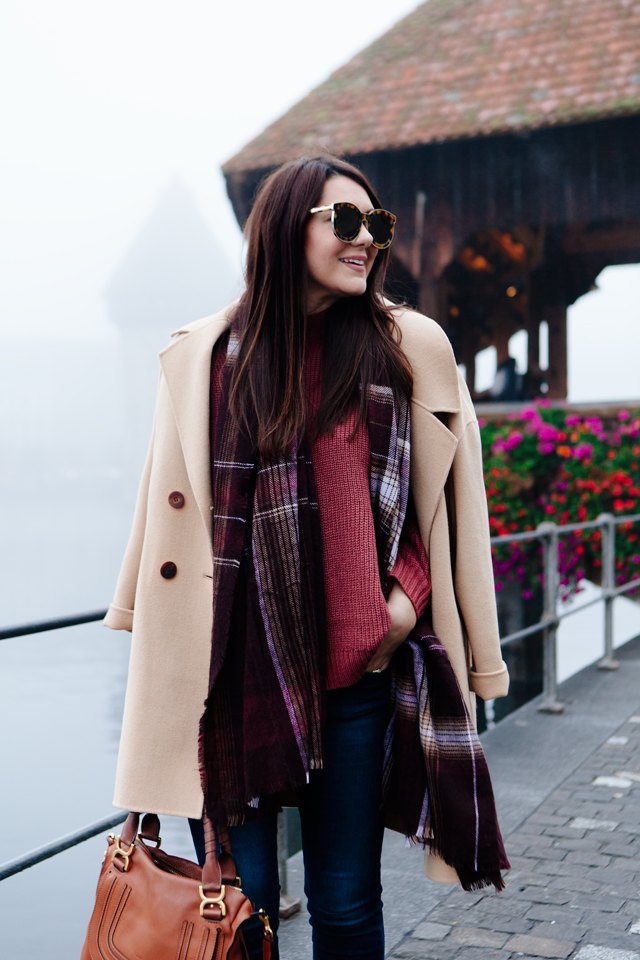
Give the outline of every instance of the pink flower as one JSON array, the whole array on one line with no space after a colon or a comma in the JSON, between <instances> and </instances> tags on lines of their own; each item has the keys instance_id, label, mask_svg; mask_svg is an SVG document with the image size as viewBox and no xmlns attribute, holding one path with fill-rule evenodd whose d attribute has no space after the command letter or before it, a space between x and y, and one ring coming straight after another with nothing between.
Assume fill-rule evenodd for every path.
<instances>
[{"instance_id":1,"label":"pink flower","mask_svg":"<svg viewBox=\"0 0 640 960\"><path fill-rule=\"evenodd\" d=\"M545 441L545 442L538 443L537 448L540 453L544 455L547 455L554 452L555 448L554 443Z\"/></svg>"},{"instance_id":2,"label":"pink flower","mask_svg":"<svg viewBox=\"0 0 640 960\"><path fill-rule=\"evenodd\" d=\"M597 435L603 433L603 427L601 419L597 417L586 417L584 422L587 427L591 430L591 432Z\"/></svg>"},{"instance_id":3,"label":"pink flower","mask_svg":"<svg viewBox=\"0 0 640 960\"><path fill-rule=\"evenodd\" d=\"M478 425L481 430L486 424L486 420L483 418L478 418Z\"/></svg>"},{"instance_id":4,"label":"pink flower","mask_svg":"<svg viewBox=\"0 0 640 960\"><path fill-rule=\"evenodd\" d=\"M556 427L551 424L543 423L539 426L538 435L539 440L548 442L553 441L555 442L558 438L559 432Z\"/></svg>"},{"instance_id":5,"label":"pink flower","mask_svg":"<svg viewBox=\"0 0 640 960\"><path fill-rule=\"evenodd\" d=\"M618 420L622 422L628 420L630 417L630 413L627 409L623 409L618 412Z\"/></svg>"},{"instance_id":6,"label":"pink flower","mask_svg":"<svg viewBox=\"0 0 640 960\"><path fill-rule=\"evenodd\" d=\"M533 595L531 590L525 589L522 591L522 595L524 599L530 599Z\"/></svg>"},{"instance_id":7,"label":"pink flower","mask_svg":"<svg viewBox=\"0 0 640 960\"><path fill-rule=\"evenodd\" d=\"M581 420L579 416L574 414L569 414L565 419L565 423L567 427L579 426Z\"/></svg>"},{"instance_id":8,"label":"pink flower","mask_svg":"<svg viewBox=\"0 0 640 960\"><path fill-rule=\"evenodd\" d=\"M521 412L519 417L523 420L539 420L540 416L537 410L533 407L526 407Z\"/></svg>"},{"instance_id":9,"label":"pink flower","mask_svg":"<svg viewBox=\"0 0 640 960\"><path fill-rule=\"evenodd\" d=\"M631 558L633 563L636 564L640 563L640 555L636 554Z\"/></svg>"},{"instance_id":10,"label":"pink flower","mask_svg":"<svg viewBox=\"0 0 640 960\"><path fill-rule=\"evenodd\" d=\"M584 442L577 444L577 446L573 448L572 455L575 459L585 459L591 457L593 453L593 448L592 444Z\"/></svg>"},{"instance_id":11,"label":"pink flower","mask_svg":"<svg viewBox=\"0 0 640 960\"><path fill-rule=\"evenodd\" d=\"M522 442L523 437L521 433L517 431L515 431L509 435L509 436L504 442L503 449L507 451L511 450L517 446Z\"/></svg>"}]
</instances>

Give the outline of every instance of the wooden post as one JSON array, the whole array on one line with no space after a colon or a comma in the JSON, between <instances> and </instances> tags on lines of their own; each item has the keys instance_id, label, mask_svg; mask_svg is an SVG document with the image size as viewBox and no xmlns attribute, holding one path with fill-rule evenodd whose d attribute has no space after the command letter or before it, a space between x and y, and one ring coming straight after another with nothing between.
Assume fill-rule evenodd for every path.
<instances>
[{"instance_id":1,"label":"wooden post","mask_svg":"<svg viewBox=\"0 0 640 960\"><path fill-rule=\"evenodd\" d=\"M547 398L552 399L566 399L568 389L567 366L567 309L565 305L558 305L554 306L547 306L544 311L544 316L547 321L549 329L549 367L547 377L548 389Z\"/></svg>"},{"instance_id":2,"label":"wooden post","mask_svg":"<svg viewBox=\"0 0 640 960\"><path fill-rule=\"evenodd\" d=\"M412 263L414 270L419 268L420 295L420 308L422 312L436 320L446 329L447 321L445 287L442 275L445 268L454 257L454 242L452 226L452 216L450 206L446 201L442 200L432 209L425 194L419 191L416 198L415 221L415 230L421 232L415 235L414 247L412 253Z\"/></svg>"}]
</instances>

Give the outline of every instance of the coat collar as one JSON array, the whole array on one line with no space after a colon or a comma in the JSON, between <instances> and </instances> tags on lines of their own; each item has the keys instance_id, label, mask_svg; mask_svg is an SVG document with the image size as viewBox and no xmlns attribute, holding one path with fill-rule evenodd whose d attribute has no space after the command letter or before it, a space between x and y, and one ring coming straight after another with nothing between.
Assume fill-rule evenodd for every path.
<instances>
[{"instance_id":1,"label":"coat collar","mask_svg":"<svg viewBox=\"0 0 640 960\"><path fill-rule=\"evenodd\" d=\"M427 546L432 522L460 439L446 424L460 420L461 402L456 363L448 339L437 323L411 311L398 310L396 316L402 337L402 347L410 361L414 372L413 421L417 429L411 432L413 493L421 520L421 533ZM180 328L171 335L176 338L159 356L179 434L189 480L210 541L211 537L211 492L209 414L211 352L217 340L227 328L237 301L220 312Z\"/></svg>"}]
</instances>

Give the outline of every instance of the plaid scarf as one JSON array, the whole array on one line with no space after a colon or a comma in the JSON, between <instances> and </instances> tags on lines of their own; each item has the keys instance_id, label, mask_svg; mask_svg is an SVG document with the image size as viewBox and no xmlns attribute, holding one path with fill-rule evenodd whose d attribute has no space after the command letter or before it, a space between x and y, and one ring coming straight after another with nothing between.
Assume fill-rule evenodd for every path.
<instances>
[{"instance_id":1,"label":"plaid scarf","mask_svg":"<svg viewBox=\"0 0 640 960\"><path fill-rule=\"evenodd\" d=\"M434 635L427 617L423 615L411 634L394 655L392 678L392 716L385 738L384 799L387 822L406 835L409 842L426 844L457 872L464 890L474 890L493 884L498 891L504 887L500 871L509 867L497 819L491 781L484 753L445 648Z\"/></svg>"},{"instance_id":2,"label":"plaid scarf","mask_svg":"<svg viewBox=\"0 0 640 960\"><path fill-rule=\"evenodd\" d=\"M229 387L239 345L234 330L229 334L212 453L213 551L213 622L209 690L200 730L200 761L207 811L214 823L234 824L278 809L279 794L308 782L310 771L321 769L325 676L325 621L321 531L310 444L306 434L295 444L290 457L265 462L245 431L238 429L229 411ZM394 656L393 702L386 742L384 785L387 818L414 842L428 843L456 870L465 889L492 884L503 886L498 869L508 867L498 827L487 766L448 657L422 618L410 638ZM407 400L396 401L389 383L369 384L367 422L371 451L370 491L382 588L387 597L409 499L410 417Z\"/></svg>"}]
</instances>

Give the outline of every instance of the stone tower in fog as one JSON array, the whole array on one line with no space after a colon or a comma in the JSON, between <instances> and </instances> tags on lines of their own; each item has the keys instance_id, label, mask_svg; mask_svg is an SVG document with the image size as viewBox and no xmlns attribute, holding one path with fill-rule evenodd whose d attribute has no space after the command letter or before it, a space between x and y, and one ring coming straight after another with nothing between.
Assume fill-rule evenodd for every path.
<instances>
[{"instance_id":1,"label":"stone tower in fog","mask_svg":"<svg viewBox=\"0 0 640 960\"><path fill-rule=\"evenodd\" d=\"M150 436L159 368L158 352L170 342L170 333L180 326L217 311L237 294L240 286L240 271L233 269L198 211L192 193L181 183L175 180L160 195L156 208L137 236L108 284L105 292L110 319L120 331L125 381L127 416L127 461L124 472L132 479L140 474Z\"/></svg>"}]
</instances>

